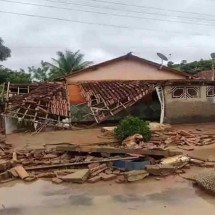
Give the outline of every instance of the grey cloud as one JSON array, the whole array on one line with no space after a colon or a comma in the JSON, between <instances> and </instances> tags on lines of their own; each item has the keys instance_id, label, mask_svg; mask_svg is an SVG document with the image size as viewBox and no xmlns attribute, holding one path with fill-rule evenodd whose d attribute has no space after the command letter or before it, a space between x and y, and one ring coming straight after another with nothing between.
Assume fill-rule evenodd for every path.
<instances>
[{"instance_id":1,"label":"grey cloud","mask_svg":"<svg viewBox=\"0 0 215 215\"><path fill-rule=\"evenodd\" d=\"M95 63L115 57L119 56L131 51L135 54L145 58L159 62L155 52L162 52L167 55L171 53L173 62L179 62L183 59L190 61L202 58L209 58L209 54L215 51L214 37L215 33L215 29L209 26L191 25L179 23L161 22L153 20L136 19L79 12L53 9L5 3L0 1L0 10L9 11L70 19L81 21L95 22L114 25L119 25L137 27L157 30L155 31L125 29L105 27L43 19L20 16L10 15L0 13L0 35L4 40L6 45L10 47L12 51L12 57L2 64L12 69L26 68L33 65L38 66L41 60L50 61L55 55L56 51L61 50L69 49L74 51L79 49L86 55L86 59L94 61ZM215 2L207 0L183 0L179 1L165 0L161 1L155 0L136 0L132 1L126 0L118 0L118 2L126 3L136 5L145 5L149 7L166 8L166 11L123 6L92 2L84 0L74 0L69 2L85 3L93 5L107 6L122 9L128 9L168 14L174 17L179 17L173 19L179 21L186 21L178 16L184 16L195 17L214 20L214 22L204 21L205 24L215 24L215 16L200 16L167 11L170 9L185 11L191 11L199 13L213 14ZM26 2L67 7L66 5L46 2L42 0L22 0ZM70 5L71 8L93 10L86 7L79 7ZM157 16L143 14L142 17L155 18L160 18ZM137 14L125 12L121 11L120 14L137 16ZM109 10L101 10L107 12L112 12ZM163 19L169 19L164 17L159 17ZM101 11L98 8L94 11Z\"/></svg>"}]
</instances>

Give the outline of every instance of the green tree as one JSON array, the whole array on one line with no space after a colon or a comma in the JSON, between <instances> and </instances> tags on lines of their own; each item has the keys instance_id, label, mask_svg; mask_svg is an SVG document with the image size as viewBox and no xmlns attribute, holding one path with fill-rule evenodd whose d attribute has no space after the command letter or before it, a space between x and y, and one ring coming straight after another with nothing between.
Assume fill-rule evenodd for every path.
<instances>
[{"instance_id":1,"label":"green tree","mask_svg":"<svg viewBox=\"0 0 215 215\"><path fill-rule=\"evenodd\" d=\"M41 82L48 81L49 79L49 68L45 62L41 61L41 67L35 68L34 66L30 67L28 67L28 70L31 75L32 80L34 81Z\"/></svg>"},{"instance_id":2,"label":"green tree","mask_svg":"<svg viewBox=\"0 0 215 215\"><path fill-rule=\"evenodd\" d=\"M204 60L202 59L198 61L194 61L189 63L188 64L186 60L184 60L179 64L168 64L169 67L176 69L180 71L186 72L191 74L195 74L201 71L210 70L212 69L212 60Z\"/></svg>"},{"instance_id":3,"label":"green tree","mask_svg":"<svg viewBox=\"0 0 215 215\"><path fill-rule=\"evenodd\" d=\"M11 51L8 47L4 46L4 40L3 42L2 38L0 38L0 61L4 61L5 60L9 57L11 56Z\"/></svg>"},{"instance_id":4,"label":"green tree","mask_svg":"<svg viewBox=\"0 0 215 215\"><path fill-rule=\"evenodd\" d=\"M31 75L27 73L23 70L22 69L19 71L13 71L9 69L2 67L0 67L0 84L5 83L3 82L20 83L31 83Z\"/></svg>"},{"instance_id":5,"label":"green tree","mask_svg":"<svg viewBox=\"0 0 215 215\"><path fill-rule=\"evenodd\" d=\"M65 53L61 52L62 51L57 52L57 59L52 58L53 62L53 64L51 63L46 63L50 68L50 78L53 79L67 75L71 73L85 68L91 65L93 63L90 61L84 61L84 55L80 53L80 51L73 52L66 50Z\"/></svg>"}]
</instances>

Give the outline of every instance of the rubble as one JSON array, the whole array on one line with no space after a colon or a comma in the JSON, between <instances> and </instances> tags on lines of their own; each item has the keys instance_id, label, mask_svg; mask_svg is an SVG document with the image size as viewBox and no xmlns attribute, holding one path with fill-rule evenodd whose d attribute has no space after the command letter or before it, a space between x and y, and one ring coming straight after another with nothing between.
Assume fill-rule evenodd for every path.
<instances>
[{"instance_id":1,"label":"rubble","mask_svg":"<svg viewBox=\"0 0 215 215\"><path fill-rule=\"evenodd\" d=\"M101 173L100 176L103 181L108 181L112 180L116 178L116 175L115 174L111 174Z\"/></svg>"},{"instance_id":2,"label":"rubble","mask_svg":"<svg viewBox=\"0 0 215 215\"><path fill-rule=\"evenodd\" d=\"M42 178L49 180L56 184L64 182L73 183L95 183L101 181L115 180L116 183L123 183L141 180L149 175L157 177L162 176L167 176L171 174L180 174L194 165L201 167L214 168L214 162L189 155L183 155L181 151L174 150L170 150L168 146L177 146L181 149L187 151L193 149L197 146L212 143L210 138L215 139L215 135L210 134L206 134L202 131L191 132L187 131L174 129L169 127L160 129L153 129L152 138L149 142L144 142L142 135L136 134L128 138L121 144L108 145L83 146L67 143L63 143L55 144L51 146L38 149L12 150L11 148L3 150L0 149L0 182L5 182L9 180L13 180L19 178L26 182L30 182ZM104 132L112 132L109 128Z\"/></svg>"},{"instance_id":3,"label":"rubble","mask_svg":"<svg viewBox=\"0 0 215 215\"><path fill-rule=\"evenodd\" d=\"M115 181L117 183L123 183L127 182L126 177L123 175L118 175Z\"/></svg>"},{"instance_id":4,"label":"rubble","mask_svg":"<svg viewBox=\"0 0 215 215\"><path fill-rule=\"evenodd\" d=\"M132 182L136 181L141 180L148 176L149 174L147 171L143 170L132 170L134 171L130 171L125 174L125 176L128 182Z\"/></svg>"},{"instance_id":5,"label":"rubble","mask_svg":"<svg viewBox=\"0 0 215 215\"><path fill-rule=\"evenodd\" d=\"M79 170L78 170L74 173L72 173L68 175L61 177L59 178L62 180L66 182L80 183L84 183L87 179L89 175L90 172L89 169L81 169Z\"/></svg>"},{"instance_id":6,"label":"rubble","mask_svg":"<svg viewBox=\"0 0 215 215\"><path fill-rule=\"evenodd\" d=\"M95 183L101 180L101 176L99 175L94 177L93 177L89 179L88 180L89 183Z\"/></svg>"},{"instance_id":7,"label":"rubble","mask_svg":"<svg viewBox=\"0 0 215 215\"><path fill-rule=\"evenodd\" d=\"M171 165L177 168L181 168L189 163L190 159L188 156L178 155L179 156L175 156L167 158L161 160L160 164L163 165Z\"/></svg>"},{"instance_id":8,"label":"rubble","mask_svg":"<svg viewBox=\"0 0 215 215\"><path fill-rule=\"evenodd\" d=\"M150 174L156 176L166 176L172 174L174 174L176 172L176 168L174 166L170 165L162 165L156 164L158 165L150 165L146 166L146 171Z\"/></svg>"},{"instance_id":9,"label":"rubble","mask_svg":"<svg viewBox=\"0 0 215 215\"><path fill-rule=\"evenodd\" d=\"M176 129L170 128L170 129L162 131L155 131L152 133L152 137L150 141L149 142L154 144L163 145L167 147L171 145L176 145L181 149L189 151L194 149L195 146L201 146L205 145L214 144L215 142L215 134L207 134L206 132L202 131L195 131L197 132L191 131L178 130Z\"/></svg>"},{"instance_id":10,"label":"rubble","mask_svg":"<svg viewBox=\"0 0 215 215\"><path fill-rule=\"evenodd\" d=\"M14 168L20 178L23 180L29 177L29 175L26 171L22 166L17 166Z\"/></svg>"},{"instance_id":11,"label":"rubble","mask_svg":"<svg viewBox=\"0 0 215 215\"><path fill-rule=\"evenodd\" d=\"M52 178L52 182L56 184L60 184L64 181L62 179L58 178Z\"/></svg>"}]
</instances>

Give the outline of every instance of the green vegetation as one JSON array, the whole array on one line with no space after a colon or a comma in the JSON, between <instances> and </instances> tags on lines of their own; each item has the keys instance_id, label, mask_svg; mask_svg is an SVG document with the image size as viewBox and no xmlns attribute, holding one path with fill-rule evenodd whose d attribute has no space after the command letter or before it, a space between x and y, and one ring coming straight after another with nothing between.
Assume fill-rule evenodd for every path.
<instances>
[{"instance_id":1,"label":"green vegetation","mask_svg":"<svg viewBox=\"0 0 215 215\"><path fill-rule=\"evenodd\" d=\"M194 74L195 74L201 71L210 70L212 69L212 60L205 60L201 59L200 61L196 61L188 63L186 62L188 61L184 60L179 64L174 64L172 61L168 62L168 67L176 69L183 72L186 72L193 75Z\"/></svg>"},{"instance_id":2,"label":"green vegetation","mask_svg":"<svg viewBox=\"0 0 215 215\"><path fill-rule=\"evenodd\" d=\"M0 68L0 84L5 83L3 82L19 83L31 83L31 75L27 73L23 70L17 71L13 71L9 69L1 67Z\"/></svg>"},{"instance_id":3,"label":"green vegetation","mask_svg":"<svg viewBox=\"0 0 215 215\"><path fill-rule=\"evenodd\" d=\"M117 127L114 132L117 139L118 139L121 141L128 137L133 135L136 134L141 134L143 137L144 141L149 141L151 137L151 133L148 122L146 122L136 117L130 116L128 116L122 120Z\"/></svg>"},{"instance_id":4,"label":"green vegetation","mask_svg":"<svg viewBox=\"0 0 215 215\"><path fill-rule=\"evenodd\" d=\"M7 47L2 44L4 44L4 40L3 42L2 38L0 38L0 61L4 61L5 60L9 57L11 56L11 50Z\"/></svg>"}]
</instances>

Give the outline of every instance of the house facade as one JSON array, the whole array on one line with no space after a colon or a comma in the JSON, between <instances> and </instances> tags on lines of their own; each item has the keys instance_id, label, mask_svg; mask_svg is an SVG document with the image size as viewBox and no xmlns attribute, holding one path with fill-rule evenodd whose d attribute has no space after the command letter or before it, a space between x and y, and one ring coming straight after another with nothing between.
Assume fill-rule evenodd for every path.
<instances>
[{"instance_id":1,"label":"house facade","mask_svg":"<svg viewBox=\"0 0 215 215\"><path fill-rule=\"evenodd\" d=\"M215 121L215 81L196 81L188 82L190 81L183 83L179 83L175 82L173 85L167 85L162 88L164 89L165 107L164 122L169 123L185 123L206 122L210 122Z\"/></svg>"}]
</instances>

